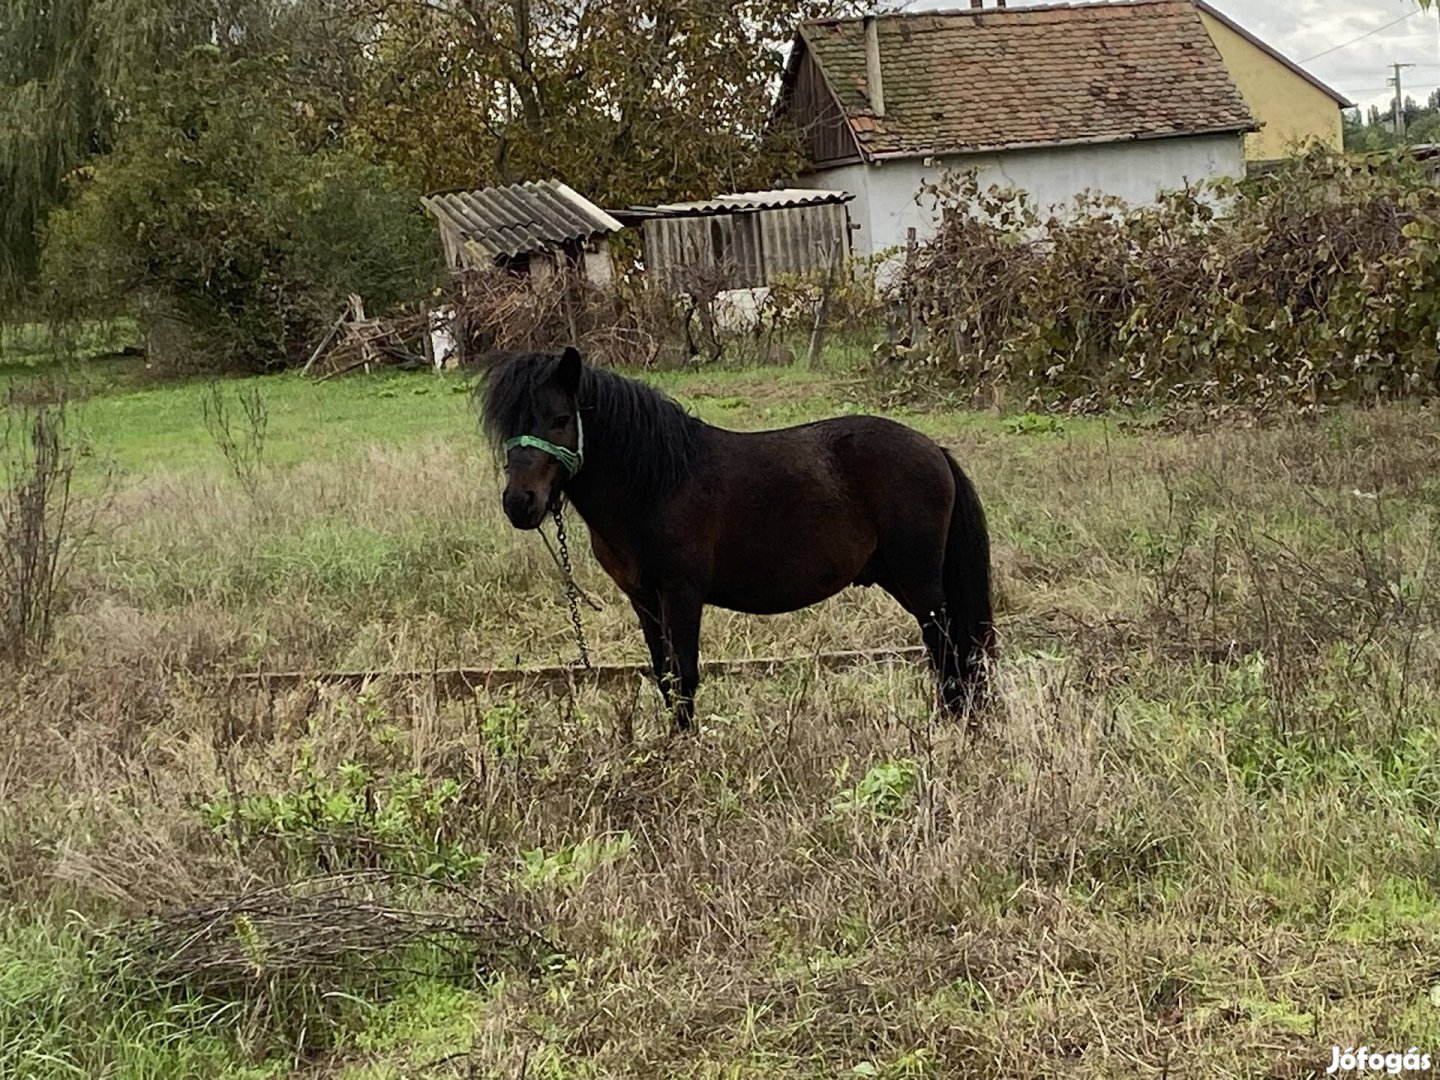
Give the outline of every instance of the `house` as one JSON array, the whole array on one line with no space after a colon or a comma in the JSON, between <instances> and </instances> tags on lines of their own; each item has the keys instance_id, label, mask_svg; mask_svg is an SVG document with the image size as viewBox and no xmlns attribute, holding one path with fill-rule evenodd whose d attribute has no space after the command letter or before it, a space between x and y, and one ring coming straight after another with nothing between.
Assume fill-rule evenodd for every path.
<instances>
[{"instance_id":1,"label":"house","mask_svg":"<svg viewBox=\"0 0 1440 1080\"><path fill-rule=\"evenodd\" d=\"M421 198L422 205L437 221L448 266L452 271L497 266L516 273L540 275L571 268L593 283L608 283L614 274L607 236L624 228L619 221L560 181L552 180L479 189L438 193Z\"/></svg>"},{"instance_id":2,"label":"house","mask_svg":"<svg viewBox=\"0 0 1440 1080\"><path fill-rule=\"evenodd\" d=\"M1353 107L1353 103L1203 0L1195 0L1200 17L1227 68L1261 128L1245 136L1244 148L1247 165L1253 169L1281 160L1297 147L1314 141L1340 152L1343 148L1343 110Z\"/></svg>"},{"instance_id":3,"label":"house","mask_svg":"<svg viewBox=\"0 0 1440 1080\"><path fill-rule=\"evenodd\" d=\"M1152 200L1159 191L1244 172L1243 137L1259 127L1191 0L1136 0L1126 3L983 9L971 9L810 21L801 25L794 39L777 102L776 121L798 125L808 162L800 184L852 192L853 251L871 255L904 245L912 228L922 240L933 227L933 209L916 201L923 183L948 170L976 170L983 183L1022 188L1043 206L1067 203L1087 188L1138 203Z\"/></svg>"},{"instance_id":4,"label":"house","mask_svg":"<svg viewBox=\"0 0 1440 1080\"><path fill-rule=\"evenodd\" d=\"M712 278L727 289L762 289L784 275L811 275L846 262L850 254L850 228L845 204L855 197L846 191L789 188L718 195L707 199L650 206L637 206L615 213L618 220L641 227L646 275L665 288L682 289L697 275Z\"/></svg>"}]
</instances>

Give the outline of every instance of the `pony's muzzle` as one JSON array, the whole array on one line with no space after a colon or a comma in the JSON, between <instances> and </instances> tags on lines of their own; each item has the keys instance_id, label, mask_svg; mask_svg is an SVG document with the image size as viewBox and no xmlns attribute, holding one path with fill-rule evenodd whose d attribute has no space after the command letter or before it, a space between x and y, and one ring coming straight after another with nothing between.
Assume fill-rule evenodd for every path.
<instances>
[{"instance_id":1,"label":"pony's muzzle","mask_svg":"<svg viewBox=\"0 0 1440 1080\"><path fill-rule=\"evenodd\" d=\"M527 530L538 528L543 520L545 505L532 491L520 489L515 490L507 489L502 496L502 506L507 517L515 528Z\"/></svg>"}]
</instances>

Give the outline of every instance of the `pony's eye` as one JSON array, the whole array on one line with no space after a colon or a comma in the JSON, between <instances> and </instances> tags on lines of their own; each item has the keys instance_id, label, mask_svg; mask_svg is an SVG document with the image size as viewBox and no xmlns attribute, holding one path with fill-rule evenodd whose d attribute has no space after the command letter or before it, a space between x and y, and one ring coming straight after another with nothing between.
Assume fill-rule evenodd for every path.
<instances>
[{"instance_id":1,"label":"pony's eye","mask_svg":"<svg viewBox=\"0 0 1440 1080\"><path fill-rule=\"evenodd\" d=\"M563 414L556 417L552 425L557 428L566 426L570 422L571 418L568 414Z\"/></svg>"}]
</instances>

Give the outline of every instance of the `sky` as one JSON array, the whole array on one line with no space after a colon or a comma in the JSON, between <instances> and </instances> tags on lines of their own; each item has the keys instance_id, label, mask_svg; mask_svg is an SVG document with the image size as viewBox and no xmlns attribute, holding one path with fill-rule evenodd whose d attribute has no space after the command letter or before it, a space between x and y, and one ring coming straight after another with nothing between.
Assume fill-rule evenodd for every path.
<instances>
[{"instance_id":1,"label":"sky","mask_svg":"<svg viewBox=\"0 0 1440 1080\"><path fill-rule=\"evenodd\" d=\"M1393 62L1416 64L1400 73L1405 93L1422 103L1434 89L1440 89L1440 5L1423 13L1415 0L1209 0L1216 9L1365 109L1374 104L1386 110L1394 92L1387 84ZM968 7L968 0L914 0L908 10ZM1021 6L1038 0L1011 0L1011 6ZM993 6L993 0L985 0L985 7Z\"/></svg>"}]
</instances>

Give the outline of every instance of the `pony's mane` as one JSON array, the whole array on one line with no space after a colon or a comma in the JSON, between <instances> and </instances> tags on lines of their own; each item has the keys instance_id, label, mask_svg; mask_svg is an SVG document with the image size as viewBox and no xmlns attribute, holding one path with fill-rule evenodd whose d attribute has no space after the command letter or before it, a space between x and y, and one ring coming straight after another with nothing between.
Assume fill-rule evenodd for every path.
<instances>
[{"instance_id":1,"label":"pony's mane","mask_svg":"<svg viewBox=\"0 0 1440 1080\"><path fill-rule=\"evenodd\" d=\"M634 494L660 499L672 492L691 472L703 448L702 425L669 396L641 382L585 364L576 403L584 425L586 458L602 459L625 478L626 485ZM560 360L559 355L510 353L498 355L485 372L479 388L482 396L481 424L498 453L506 439L534 428L536 421L534 403L540 390L553 379Z\"/></svg>"}]
</instances>

